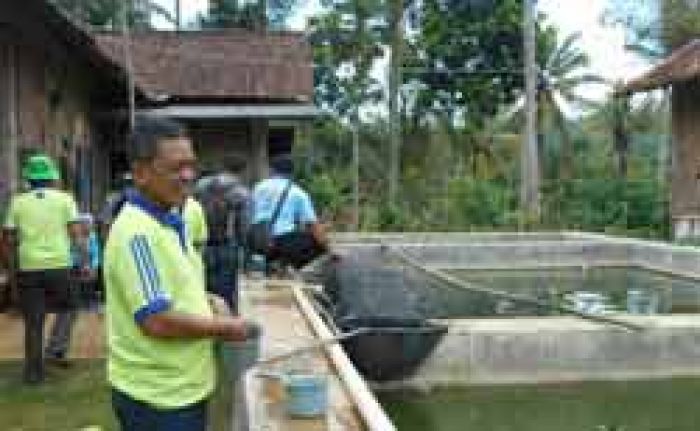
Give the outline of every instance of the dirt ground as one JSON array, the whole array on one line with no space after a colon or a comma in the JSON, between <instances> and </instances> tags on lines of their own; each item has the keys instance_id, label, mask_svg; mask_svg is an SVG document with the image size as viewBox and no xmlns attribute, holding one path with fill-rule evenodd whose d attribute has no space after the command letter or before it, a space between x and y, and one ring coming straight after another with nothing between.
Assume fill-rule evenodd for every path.
<instances>
[{"instance_id":1,"label":"dirt ground","mask_svg":"<svg viewBox=\"0 0 700 431\"><path fill-rule=\"evenodd\" d=\"M74 328L71 348L69 356L75 358L104 358L105 346L103 317L95 313L81 312ZM11 313L0 313L0 360L9 359L23 359L23 320L19 314ZM45 336L48 337L53 319L53 315L49 315L46 323Z\"/></svg>"}]
</instances>

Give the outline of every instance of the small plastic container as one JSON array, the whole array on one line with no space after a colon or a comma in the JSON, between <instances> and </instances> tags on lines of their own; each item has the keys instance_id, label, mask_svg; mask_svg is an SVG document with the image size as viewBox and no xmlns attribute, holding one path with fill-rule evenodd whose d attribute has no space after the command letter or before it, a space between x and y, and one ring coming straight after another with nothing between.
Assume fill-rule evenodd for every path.
<instances>
[{"instance_id":1,"label":"small plastic container","mask_svg":"<svg viewBox=\"0 0 700 431\"><path fill-rule=\"evenodd\" d=\"M328 408L328 380L326 374L304 373L290 373L283 378L286 391L286 407L288 415L292 417L307 418L323 417L326 413Z\"/></svg>"},{"instance_id":2,"label":"small plastic container","mask_svg":"<svg viewBox=\"0 0 700 431\"><path fill-rule=\"evenodd\" d=\"M227 370L227 374L231 379L236 380L249 368L256 364L259 358L260 352L260 337L254 337L241 342L221 342L219 349L222 361Z\"/></svg>"},{"instance_id":3,"label":"small plastic container","mask_svg":"<svg viewBox=\"0 0 700 431\"><path fill-rule=\"evenodd\" d=\"M650 314L654 314L658 312L658 298L651 292L639 289L629 289L627 292L627 299L626 307L629 314L639 314L643 315Z\"/></svg>"}]
</instances>

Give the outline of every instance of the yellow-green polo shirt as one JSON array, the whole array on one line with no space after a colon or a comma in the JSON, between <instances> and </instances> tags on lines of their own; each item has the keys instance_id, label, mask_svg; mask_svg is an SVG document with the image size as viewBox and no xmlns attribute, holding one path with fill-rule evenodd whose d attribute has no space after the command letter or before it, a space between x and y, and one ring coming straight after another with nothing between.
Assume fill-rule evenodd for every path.
<instances>
[{"instance_id":1,"label":"yellow-green polo shirt","mask_svg":"<svg viewBox=\"0 0 700 431\"><path fill-rule=\"evenodd\" d=\"M189 197L186 201L183 208L182 213L186 228L186 233L189 240L195 245L202 245L206 243L208 238L208 232L205 214L201 204L196 199Z\"/></svg>"},{"instance_id":2,"label":"yellow-green polo shirt","mask_svg":"<svg viewBox=\"0 0 700 431\"><path fill-rule=\"evenodd\" d=\"M19 270L38 270L64 268L68 268L71 262L70 249L70 239L67 228L69 223L75 222L78 214L76 203L71 195L63 191L51 188L41 188L16 195L12 197L5 223L5 228L16 230L19 243L18 250Z\"/></svg>"},{"instance_id":3,"label":"yellow-green polo shirt","mask_svg":"<svg viewBox=\"0 0 700 431\"><path fill-rule=\"evenodd\" d=\"M189 241L181 240L176 230L136 203L128 202L123 208L112 225L105 249L104 260L108 346L108 380L113 387L135 399L163 409L185 407L201 401L211 394L215 385L215 369L212 340L207 339L165 339L147 336L140 327L144 319L150 315L170 310L180 313L208 316L212 315L206 296L201 259Z\"/></svg>"}]
</instances>

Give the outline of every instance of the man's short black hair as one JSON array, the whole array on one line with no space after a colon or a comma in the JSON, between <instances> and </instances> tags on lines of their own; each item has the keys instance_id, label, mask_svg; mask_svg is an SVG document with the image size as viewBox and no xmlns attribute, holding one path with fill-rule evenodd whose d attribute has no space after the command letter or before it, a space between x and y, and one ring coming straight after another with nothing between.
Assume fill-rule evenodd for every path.
<instances>
[{"instance_id":1,"label":"man's short black hair","mask_svg":"<svg viewBox=\"0 0 700 431\"><path fill-rule=\"evenodd\" d=\"M158 156L160 141L164 139L184 137L188 135L184 126L177 122L170 119L159 117L145 115L141 115L136 117L134 128L129 138L130 152L130 159L132 163L138 161L149 161Z\"/></svg>"},{"instance_id":2,"label":"man's short black hair","mask_svg":"<svg viewBox=\"0 0 700 431\"><path fill-rule=\"evenodd\" d=\"M273 172L277 174L284 175L288 176L292 174L294 168L292 159L290 154L280 154L273 157L270 161L270 167Z\"/></svg>"}]
</instances>

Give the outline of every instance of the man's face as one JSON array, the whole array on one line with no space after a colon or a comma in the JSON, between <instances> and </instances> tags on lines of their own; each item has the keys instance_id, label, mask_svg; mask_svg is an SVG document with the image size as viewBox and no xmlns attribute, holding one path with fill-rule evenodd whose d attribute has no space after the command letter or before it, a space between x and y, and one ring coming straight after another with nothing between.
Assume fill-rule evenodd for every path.
<instances>
[{"instance_id":1,"label":"man's face","mask_svg":"<svg viewBox=\"0 0 700 431\"><path fill-rule=\"evenodd\" d=\"M183 137L161 139L158 154L154 159L148 162L139 162L136 166L134 178L137 185L142 190L153 200L158 204L167 207L179 206L183 204L186 198L190 193L196 176L196 159L189 138Z\"/></svg>"}]
</instances>

